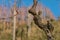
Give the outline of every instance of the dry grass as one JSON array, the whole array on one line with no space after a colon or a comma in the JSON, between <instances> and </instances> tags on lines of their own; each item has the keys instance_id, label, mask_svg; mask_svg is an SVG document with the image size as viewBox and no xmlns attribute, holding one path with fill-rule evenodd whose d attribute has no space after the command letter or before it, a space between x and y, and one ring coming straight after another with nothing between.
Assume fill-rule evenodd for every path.
<instances>
[{"instance_id":1,"label":"dry grass","mask_svg":"<svg viewBox=\"0 0 60 40\"><path fill-rule=\"evenodd\" d=\"M44 31L39 28L33 23L32 22L32 26L31 29L32 27L30 35L28 38L27 31L27 25L26 24L22 25L20 25L18 24L16 31L16 40L47 40L46 37L45 33L44 32ZM0 40L12 40L12 28L9 29L8 27L4 32L3 25L1 23L0 26L1 24L0 29ZM54 27L53 35L54 39L55 40L60 40L60 21L53 21L52 23ZM11 27L13 27L12 25Z\"/></svg>"}]
</instances>

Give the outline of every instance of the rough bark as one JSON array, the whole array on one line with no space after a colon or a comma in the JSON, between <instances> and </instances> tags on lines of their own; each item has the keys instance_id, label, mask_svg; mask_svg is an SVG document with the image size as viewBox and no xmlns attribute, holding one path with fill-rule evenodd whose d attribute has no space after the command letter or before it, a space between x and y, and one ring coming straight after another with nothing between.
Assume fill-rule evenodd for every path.
<instances>
[{"instance_id":1,"label":"rough bark","mask_svg":"<svg viewBox=\"0 0 60 40\"><path fill-rule=\"evenodd\" d=\"M32 14L34 17L33 19L35 24L41 29L44 31L47 37L47 40L53 40L53 38L50 30L52 29L52 28L52 24L51 26L49 25L49 23L50 25L49 20L46 25L42 24L41 21L41 17L38 15L41 15L41 11L38 12L38 14L37 16L36 10L37 2L38 4L37 0L33 0L34 3L32 7L28 12ZM50 29L49 27L50 27L51 27ZM52 30L52 31L53 31L54 30Z\"/></svg>"}]
</instances>

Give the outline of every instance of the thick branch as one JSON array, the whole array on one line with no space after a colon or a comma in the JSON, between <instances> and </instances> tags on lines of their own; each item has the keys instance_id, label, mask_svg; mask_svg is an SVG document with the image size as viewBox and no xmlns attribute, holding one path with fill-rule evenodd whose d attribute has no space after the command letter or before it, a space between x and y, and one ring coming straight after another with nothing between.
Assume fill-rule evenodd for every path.
<instances>
[{"instance_id":1,"label":"thick branch","mask_svg":"<svg viewBox=\"0 0 60 40\"><path fill-rule=\"evenodd\" d=\"M38 2L36 1L38 0L33 0L33 4L34 3L32 7L29 11L29 13L33 14L31 15L36 15L36 7Z\"/></svg>"}]
</instances>

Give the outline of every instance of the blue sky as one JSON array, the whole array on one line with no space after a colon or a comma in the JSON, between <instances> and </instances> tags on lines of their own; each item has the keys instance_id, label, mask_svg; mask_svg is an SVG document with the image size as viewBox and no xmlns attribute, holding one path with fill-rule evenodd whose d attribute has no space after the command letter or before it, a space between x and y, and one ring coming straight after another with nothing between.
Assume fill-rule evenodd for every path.
<instances>
[{"instance_id":1,"label":"blue sky","mask_svg":"<svg viewBox=\"0 0 60 40\"><path fill-rule=\"evenodd\" d=\"M60 0L39 0L40 4L41 2L42 4L50 9L54 15L56 17L60 16ZM29 6L32 4L33 4L33 0L22 0L20 3L20 0L18 0L17 3L17 4L19 7L21 2L21 5L28 7ZM8 8L14 4L14 0L10 0L10 4L8 0L2 1L4 0L0 0L0 5L4 5L2 6L6 5Z\"/></svg>"},{"instance_id":2,"label":"blue sky","mask_svg":"<svg viewBox=\"0 0 60 40\"><path fill-rule=\"evenodd\" d=\"M40 4L41 2L42 4L50 9L55 17L56 17L60 16L60 0L39 0ZM23 2L25 6L28 6L32 4L33 2L33 0L24 0Z\"/></svg>"}]
</instances>

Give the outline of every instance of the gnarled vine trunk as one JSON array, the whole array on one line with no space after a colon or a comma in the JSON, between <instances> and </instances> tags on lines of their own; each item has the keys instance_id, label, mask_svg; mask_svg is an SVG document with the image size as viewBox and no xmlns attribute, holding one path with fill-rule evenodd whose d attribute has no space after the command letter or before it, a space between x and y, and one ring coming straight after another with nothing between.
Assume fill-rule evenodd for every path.
<instances>
[{"instance_id":1,"label":"gnarled vine trunk","mask_svg":"<svg viewBox=\"0 0 60 40\"><path fill-rule=\"evenodd\" d=\"M44 31L47 37L47 40L53 40L53 37L52 37L51 31L49 30L52 29L52 26L48 25L49 23L46 24L46 25L45 25L41 23L41 18L39 17L39 15L41 15L41 11L38 12L38 16L36 12L36 6L37 6L37 4L38 3L37 0L33 0L34 3L32 7L28 12L31 13L35 17L33 19L35 24L41 29ZM51 27L50 29L48 27ZM49 21L48 21L49 22ZM52 30L53 31L53 30Z\"/></svg>"}]
</instances>

